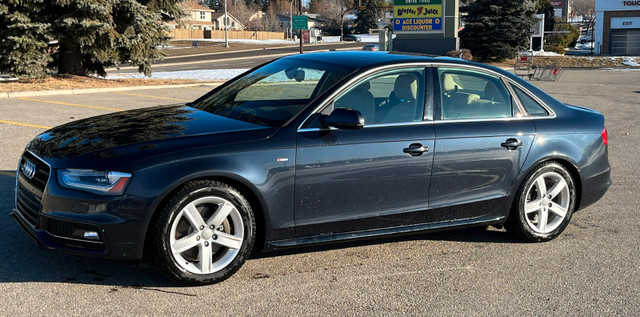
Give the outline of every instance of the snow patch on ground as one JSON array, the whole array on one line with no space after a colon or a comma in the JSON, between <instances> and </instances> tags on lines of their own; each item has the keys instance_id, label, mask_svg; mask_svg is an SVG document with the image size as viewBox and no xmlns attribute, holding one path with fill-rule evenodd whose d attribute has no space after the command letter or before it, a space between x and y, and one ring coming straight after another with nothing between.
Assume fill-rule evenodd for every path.
<instances>
[{"instance_id":1,"label":"snow patch on ground","mask_svg":"<svg viewBox=\"0 0 640 317\"><path fill-rule=\"evenodd\" d=\"M562 55L557 53L557 52L538 51L534 51L533 54L535 56L562 56Z\"/></svg>"},{"instance_id":2,"label":"snow patch on ground","mask_svg":"<svg viewBox=\"0 0 640 317\"><path fill-rule=\"evenodd\" d=\"M640 63L633 57L625 57L624 60L623 64L628 65L626 66L636 67L640 67Z\"/></svg>"},{"instance_id":3,"label":"snow patch on ground","mask_svg":"<svg viewBox=\"0 0 640 317\"><path fill-rule=\"evenodd\" d=\"M588 42L584 44L577 43L575 46L576 49L583 50L589 50L593 48L594 46L594 42Z\"/></svg>"},{"instance_id":4,"label":"snow patch on ground","mask_svg":"<svg viewBox=\"0 0 640 317\"><path fill-rule=\"evenodd\" d=\"M562 56L562 55L555 52L539 51L521 51L519 54L519 56Z\"/></svg>"},{"instance_id":5,"label":"snow patch on ground","mask_svg":"<svg viewBox=\"0 0 640 317\"><path fill-rule=\"evenodd\" d=\"M153 72L151 77L145 77L144 74L137 73L117 74L107 76L106 79L116 79L139 78L162 79L191 79L199 81L226 81L248 70L249 69L218 69L214 70L195 70L183 71L161 72Z\"/></svg>"}]
</instances>

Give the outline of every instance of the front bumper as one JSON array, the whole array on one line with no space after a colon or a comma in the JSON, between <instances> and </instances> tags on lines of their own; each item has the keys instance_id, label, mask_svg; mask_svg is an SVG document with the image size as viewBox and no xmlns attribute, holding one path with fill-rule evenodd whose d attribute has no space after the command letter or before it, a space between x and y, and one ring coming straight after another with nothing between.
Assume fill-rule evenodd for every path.
<instances>
[{"instance_id":1,"label":"front bumper","mask_svg":"<svg viewBox=\"0 0 640 317\"><path fill-rule=\"evenodd\" d=\"M133 224L124 222L116 222L102 223L94 221L80 221L74 217L66 217L62 215L51 216L44 214L38 215L38 222L36 226L32 226L18 210L14 209L10 214L25 232L32 237L37 245L43 248L63 252L104 258L121 259L138 259L142 257L142 249L136 241L130 241L123 237L129 236L120 234L124 230L131 228ZM87 239L86 234L92 238Z\"/></svg>"},{"instance_id":2,"label":"front bumper","mask_svg":"<svg viewBox=\"0 0 640 317\"><path fill-rule=\"evenodd\" d=\"M35 241L41 247L62 252L114 259L139 259L143 256L144 233L143 224L147 224L146 214L140 204L134 204L134 208L122 209L123 201L136 201L130 197L118 196L104 196L62 188L58 185L52 169L47 167L45 162L26 151L21 160L33 161L37 171L44 170L42 174L27 176L19 166L16 178L15 207L10 214L18 223Z\"/></svg>"}]
</instances>

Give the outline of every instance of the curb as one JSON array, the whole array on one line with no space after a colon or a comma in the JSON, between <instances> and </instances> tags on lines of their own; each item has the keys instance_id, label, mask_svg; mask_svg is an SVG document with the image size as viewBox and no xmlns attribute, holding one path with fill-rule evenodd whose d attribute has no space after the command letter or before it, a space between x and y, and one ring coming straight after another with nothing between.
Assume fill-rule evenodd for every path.
<instances>
[{"instance_id":1,"label":"curb","mask_svg":"<svg viewBox=\"0 0 640 317\"><path fill-rule=\"evenodd\" d=\"M85 94L107 92L127 91L134 90L141 90L160 89L175 88L199 86L205 85L207 86L216 87L222 84L221 82L203 82L201 83L187 84L165 85L139 86L110 87L104 88L69 89L59 90L28 91L24 92L0 92L0 99L41 96L64 95Z\"/></svg>"}]
</instances>

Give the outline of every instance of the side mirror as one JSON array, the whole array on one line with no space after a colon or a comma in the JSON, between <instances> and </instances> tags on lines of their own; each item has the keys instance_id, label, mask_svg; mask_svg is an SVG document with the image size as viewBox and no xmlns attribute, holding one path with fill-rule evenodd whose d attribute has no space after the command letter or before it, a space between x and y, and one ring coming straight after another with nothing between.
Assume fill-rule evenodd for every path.
<instances>
[{"instance_id":1,"label":"side mirror","mask_svg":"<svg viewBox=\"0 0 640 317\"><path fill-rule=\"evenodd\" d=\"M359 129L363 128L365 122L364 118L360 112L356 110L344 108L338 108L333 110L330 115L325 117L321 119L321 123L324 128L334 127L340 129Z\"/></svg>"}]
</instances>

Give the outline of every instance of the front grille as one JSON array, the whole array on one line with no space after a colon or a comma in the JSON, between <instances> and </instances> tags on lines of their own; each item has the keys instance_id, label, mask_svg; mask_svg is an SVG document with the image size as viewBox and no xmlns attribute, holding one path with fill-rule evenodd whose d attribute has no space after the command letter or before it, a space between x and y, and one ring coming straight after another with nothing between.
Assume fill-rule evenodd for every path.
<instances>
[{"instance_id":1,"label":"front grille","mask_svg":"<svg viewBox=\"0 0 640 317\"><path fill-rule=\"evenodd\" d=\"M42 206L42 198L50 173L50 167L40 159L29 152L25 152L21 158L18 168L18 177L16 186L16 208L20 214L31 226L35 227L38 220L38 215ZM35 165L35 171L30 179L24 172L22 167L27 160Z\"/></svg>"},{"instance_id":2,"label":"front grille","mask_svg":"<svg viewBox=\"0 0 640 317\"><path fill-rule=\"evenodd\" d=\"M28 190L26 188L20 181L19 179L17 187L16 208L21 215L29 222L31 226L35 226L37 222L37 218L41 208L42 193L39 195ZM23 176L18 176L21 178Z\"/></svg>"},{"instance_id":3,"label":"front grille","mask_svg":"<svg viewBox=\"0 0 640 317\"><path fill-rule=\"evenodd\" d=\"M38 189L43 193L47 182L49 178L50 171L50 167L44 162L33 154L25 151L20 161L21 163L18 168L21 174L25 179L27 181ZM25 162L25 160L29 160L31 162L35 164L35 173L32 178L30 178L24 174L21 167Z\"/></svg>"}]
</instances>

